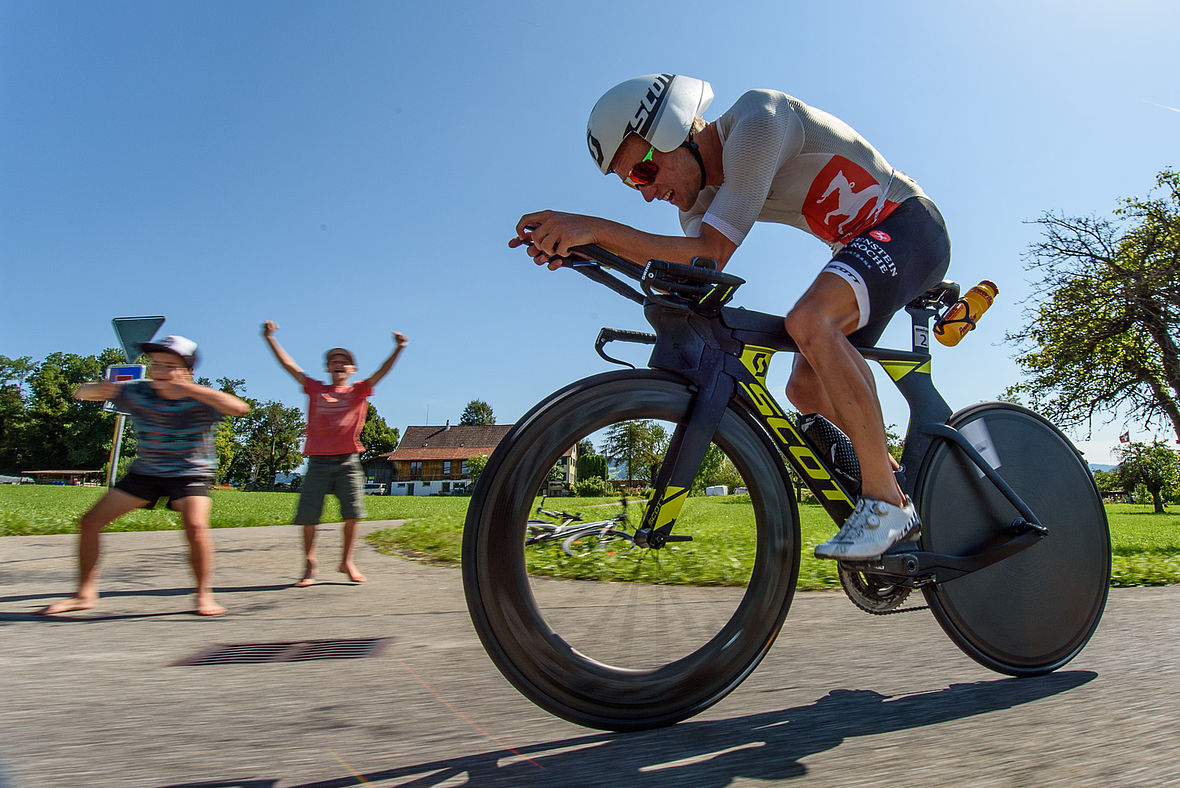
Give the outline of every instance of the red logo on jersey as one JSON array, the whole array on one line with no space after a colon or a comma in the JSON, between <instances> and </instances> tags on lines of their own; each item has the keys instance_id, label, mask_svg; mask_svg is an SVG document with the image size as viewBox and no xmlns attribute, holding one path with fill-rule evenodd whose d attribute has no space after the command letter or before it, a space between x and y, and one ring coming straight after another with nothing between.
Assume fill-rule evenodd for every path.
<instances>
[{"instance_id":1,"label":"red logo on jersey","mask_svg":"<svg viewBox=\"0 0 1180 788\"><path fill-rule=\"evenodd\" d=\"M880 230L873 230L868 234L874 239L883 243L887 243L891 241L891 238L888 233Z\"/></svg>"},{"instance_id":2,"label":"red logo on jersey","mask_svg":"<svg viewBox=\"0 0 1180 788\"><path fill-rule=\"evenodd\" d=\"M875 224L889 214L898 205L885 199L884 188L861 166L843 157L834 156L816 177L811 185L802 209L802 213L811 231L825 241L842 243Z\"/></svg>"}]
</instances>

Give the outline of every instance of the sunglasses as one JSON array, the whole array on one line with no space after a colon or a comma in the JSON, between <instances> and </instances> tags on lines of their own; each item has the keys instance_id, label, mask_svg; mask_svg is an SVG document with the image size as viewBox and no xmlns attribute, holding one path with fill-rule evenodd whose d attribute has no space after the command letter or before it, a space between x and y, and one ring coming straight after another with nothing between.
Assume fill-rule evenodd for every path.
<instances>
[{"instance_id":1,"label":"sunglasses","mask_svg":"<svg viewBox=\"0 0 1180 788\"><path fill-rule=\"evenodd\" d=\"M642 160L631 168L623 183L637 189L652 184L659 173L659 166L652 161L655 146L651 146Z\"/></svg>"}]
</instances>

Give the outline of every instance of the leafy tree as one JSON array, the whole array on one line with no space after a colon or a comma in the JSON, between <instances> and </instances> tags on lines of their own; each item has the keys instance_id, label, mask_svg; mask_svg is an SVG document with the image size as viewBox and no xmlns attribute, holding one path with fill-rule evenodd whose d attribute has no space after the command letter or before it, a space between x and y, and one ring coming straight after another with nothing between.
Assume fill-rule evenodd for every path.
<instances>
[{"instance_id":1,"label":"leafy tree","mask_svg":"<svg viewBox=\"0 0 1180 788\"><path fill-rule=\"evenodd\" d=\"M20 472L22 446L16 442L16 436L23 432L26 416L24 398L24 382L35 368L32 358L27 356L15 358L0 355L0 472L7 471L14 475Z\"/></svg>"},{"instance_id":2,"label":"leafy tree","mask_svg":"<svg viewBox=\"0 0 1180 788\"><path fill-rule=\"evenodd\" d=\"M1180 441L1180 350L1177 343L1180 335L1180 173L1165 168L1155 179L1161 196L1123 199L1115 211L1115 220L1044 215L1039 221L1044 238L1030 247L1027 268L1039 276L1036 286L1040 295L1026 311L1027 324L1021 331L1007 336L1024 351L1016 358L1030 378L1018 387L1044 415L1066 425L1090 424L1098 413L1111 417L1120 410L1146 422L1168 422Z\"/></svg>"},{"instance_id":3,"label":"leafy tree","mask_svg":"<svg viewBox=\"0 0 1180 788\"><path fill-rule=\"evenodd\" d=\"M1113 471L1104 471L1099 469L1093 471L1093 475L1096 485L1100 491L1104 493L1122 490L1122 481L1117 470Z\"/></svg>"},{"instance_id":4,"label":"leafy tree","mask_svg":"<svg viewBox=\"0 0 1180 788\"><path fill-rule=\"evenodd\" d=\"M492 408L489 404L481 400L472 400L467 404L460 417L459 425L478 425L482 426L493 425L496 423Z\"/></svg>"},{"instance_id":5,"label":"leafy tree","mask_svg":"<svg viewBox=\"0 0 1180 788\"><path fill-rule=\"evenodd\" d=\"M576 470L575 476L578 481L588 480L592 478L598 478L604 480L607 478L608 469L607 458L596 455L580 455L575 466Z\"/></svg>"},{"instance_id":6,"label":"leafy tree","mask_svg":"<svg viewBox=\"0 0 1180 788\"><path fill-rule=\"evenodd\" d=\"M726 457L717 444L710 443L691 488L691 494L698 495L704 494L705 488L721 483L716 481Z\"/></svg>"},{"instance_id":7,"label":"leafy tree","mask_svg":"<svg viewBox=\"0 0 1180 788\"><path fill-rule=\"evenodd\" d=\"M1120 478L1127 489L1133 489L1138 485L1143 485L1151 496L1155 513L1161 514L1165 512L1163 504L1164 496L1170 494L1180 481L1180 457L1163 441L1156 439L1151 444L1133 443L1122 445L1119 450L1120 464L1118 469Z\"/></svg>"},{"instance_id":8,"label":"leafy tree","mask_svg":"<svg viewBox=\"0 0 1180 788\"><path fill-rule=\"evenodd\" d=\"M239 483L253 482L272 488L277 474L291 472L304 461L298 449L305 428L301 410L273 401L264 403L250 402L252 409L249 413L234 420L235 438L239 445L230 467L229 476Z\"/></svg>"},{"instance_id":9,"label":"leafy tree","mask_svg":"<svg viewBox=\"0 0 1180 788\"><path fill-rule=\"evenodd\" d=\"M121 351L109 347L98 356L85 356L56 352L49 355L25 377L28 389L23 399L24 413L10 429L6 426L4 440L10 460L27 469L37 468L86 469L101 468L108 459L114 424L114 415L103 411L101 403L75 400L72 394L79 384L101 380L104 368L109 364L124 363ZM124 441L124 452L128 456L134 455L135 439L130 430ZM9 398L9 407L16 404Z\"/></svg>"},{"instance_id":10,"label":"leafy tree","mask_svg":"<svg viewBox=\"0 0 1180 788\"><path fill-rule=\"evenodd\" d=\"M577 443L576 453L579 458L583 457L596 456L596 453L594 445L592 441L588 439L583 439Z\"/></svg>"},{"instance_id":11,"label":"leafy tree","mask_svg":"<svg viewBox=\"0 0 1180 788\"><path fill-rule=\"evenodd\" d=\"M607 458L623 466L629 480L653 481L658 471L668 444L668 436L664 428L656 422L648 420L634 420L614 424L608 428L605 442L602 451Z\"/></svg>"},{"instance_id":12,"label":"leafy tree","mask_svg":"<svg viewBox=\"0 0 1180 788\"><path fill-rule=\"evenodd\" d=\"M379 415L375 406L370 402L368 406L367 414L365 423L360 434L360 442L366 448L361 458L363 462L393 451L397 446L400 436L399 430L389 426L383 418Z\"/></svg>"},{"instance_id":13,"label":"leafy tree","mask_svg":"<svg viewBox=\"0 0 1180 788\"><path fill-rule=\"evenodd\" d=\"M476 482L486 466L489 458L488 455L479 455L468 460L468 475L472 484Z\"/></svg>"}]
</instances>

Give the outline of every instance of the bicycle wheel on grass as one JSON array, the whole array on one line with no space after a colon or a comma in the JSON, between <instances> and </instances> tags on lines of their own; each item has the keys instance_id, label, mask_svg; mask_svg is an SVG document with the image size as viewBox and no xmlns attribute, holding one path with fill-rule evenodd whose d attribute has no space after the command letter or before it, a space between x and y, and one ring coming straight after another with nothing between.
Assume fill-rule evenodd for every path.
<instances>
[{"instance_id":1,"label":"bicycle wheel on grass","mask_svg":"<svg viewBox=\"0 0 1180 788\"><path fill-rule=\"evenodd\" d=\"M672 543L660 550L635 548L618 555L573 556L523 547L523 533L533 492L558 459L577 442L594 435L599 441L614 426L638 422L670 429L687 417L693 396L685 384L664 372L636 371L603 374L570 385L538 405L503 439L480 478L470 504L464 533L463 570L466 597L476 630L496 666L526 697L550 712L578 724L613 730L634 730L670 724L705 710L735 688L754 668L771 646L789 607L798 572L798 514L781 462L773 446L748 414L733 407L726 411L713 441L733 463L750 493L752 506L711 507L721 522L701 521L688 516L692 501L683 510L675 532L693 536L693 542ZM691 586L704 563L726 567L731 585ZM545 578L542 573L585 580ZM641 517L642 507L632 506L633 517Z\"/></svg>"},{"instance_id":2,"label":"bicycle wheel on grass","mask_svg":"<svg viewBox=\"0 0 1180 788\"><path fill-rule=\"evenodd\" d=\"M562 549L567 555L576 556L606 555L610 556L622 554L634 548L634 543L632 534L614 527L608 526L572 534L562 541Z\"/></svg>"},{"instance_id":3,"label":"bicycle wheel on grass","mask_svg":"<svg viewBox=\"0 0 1180 788\"><path fill-rule=\"evenodd\" d=\"M1107 518L1093 478L1079 454L1058 430L1034 412L1006 403L985 403L956 412L948 423L964 434L1030 508L1049 533L1040 542L997 563L937 587L925 589L926 600L943 629L964 652L988 668L1014 676L1040 675L1061 667L1080 652L1097 627L1107 597L1111 556ZM922 549L945 554L971 555L1012 534L1007 530L1019 513L965 456L948 442L936 443L917 483L915 496L923 523Z\"/></svg>"}]
</instances>

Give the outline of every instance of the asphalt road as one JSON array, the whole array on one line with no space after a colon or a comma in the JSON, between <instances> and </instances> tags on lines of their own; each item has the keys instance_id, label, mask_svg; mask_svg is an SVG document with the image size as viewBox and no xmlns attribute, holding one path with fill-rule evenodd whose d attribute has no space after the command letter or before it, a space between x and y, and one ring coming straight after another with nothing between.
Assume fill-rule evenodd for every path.
<instances>
[{"instance_id":1,"label":"asphalt road","mask_svg":"<svg viewBox=\"0 0 1180 788\"><path fill-rule=\"evenodd\" d=\"M1087 649L1065 669L1044 678L1016 680L983 670L954 647L927 612L875 618L859 612L839 593L799 593L776 646L749 680L709 712L670 728L635 734L610 734L581 728L548 715L517 694L485 656L466 614L458 571L384 557L362 545L357 559L370 581L357 587L330 571L311 589L290 588L299 571L299 536L295 526L216 530L218 598L230 614L209 620L193 615L185 549L179 532L106 535L101 607L49 620L32 612L74 589L75 537L7 537L0 546L0 786L270 787L351 786L835 786L903 784L909 786L1180 786L1180 587L1112 590L1103 622ZM196 666L172 665L215 644L251 644L349 638L388 638L380 655L358 659ZM339 529L323 526L321 565L333 569Z\"/></svg>"}]
</instances>

